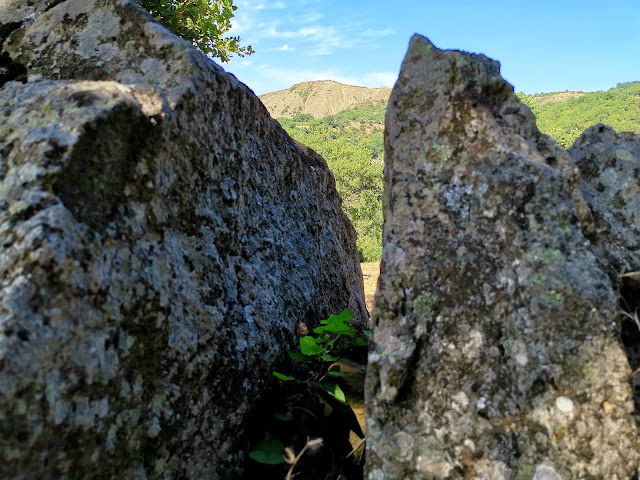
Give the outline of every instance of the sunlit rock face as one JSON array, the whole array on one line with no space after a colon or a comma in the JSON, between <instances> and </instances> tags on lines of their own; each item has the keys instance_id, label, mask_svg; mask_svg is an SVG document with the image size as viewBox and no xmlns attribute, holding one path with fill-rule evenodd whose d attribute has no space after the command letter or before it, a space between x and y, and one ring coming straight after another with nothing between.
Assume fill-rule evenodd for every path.
<instances>
[{"instance_id":1,"label":"sunlit rock face","mask_svg":"<svg viewBox=\"0 0 640 480\"><path fill-rule=\"evenodd\" d=\"M585 130L568 151L571 158L580 175L580 188L593 214L597 234L593 245L598 259L619 290L619 310L622 320L621 338L626 348L633 374L630 381L634 396L636 423L640 426L640 136L627 132L618 133L609 127L599 124Z\"/></svg>"},{"instance_id":2,"label":"sunlit rock face","mask_svg":"<svg viewBox=\"0 0 640 480\"><path fill-rule=\"evenodd\" d=\"M367 377L367 479L520 479L631 478L639 464L640 453L629 380L632 371L619 338L618 298L610 277L593 252L598 230L579 186L580 180L566 152L537 130L532 113L515 97L512 87L501 78L498 63L481 55L439 50L424 37L413 36L387 110L385 148L384 250L373 313L374 332Z\"/></svg>"},{"instance_id":3,"label":"sunlit rock face","mask_svg":"<svg viewBox=\"0 0 640 480\"><path fill-rule=\"evenodd\" d=\"M313 324L343 309L351 309L359 323L367 322L354 230L343 212L333 177L322 158L291 141L250 90L179 38L168 32L132 3L125 0L7 1L0 5L0 42L2 49L0 76L0 465L0 478L210 478L241 477L248 444L244 435L250 416L272 379L271 372L294 345L296 321Z\"/></svg>"}]
</instances>

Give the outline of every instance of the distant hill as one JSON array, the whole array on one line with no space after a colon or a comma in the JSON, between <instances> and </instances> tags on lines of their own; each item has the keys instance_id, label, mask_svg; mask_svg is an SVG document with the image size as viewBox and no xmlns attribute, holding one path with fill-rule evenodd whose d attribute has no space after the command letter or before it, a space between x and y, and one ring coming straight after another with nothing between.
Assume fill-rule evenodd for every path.
<instances>
[{"instance_id":1,"label":"distant hill","mask_svg":"<svg viewBox=\"0 0 640 480\"><path fill-rule=\"evenodd\" d=\"M286 90L282 90L265 94L259 97L274 118L293 118L299 115L310 115L314 118L319 119L364 104L371 103L386 107L392 89L386 87L373 89L363 87L346 85L329 80L313 81L299 83Z\"/></svg>"},{"instance_id":2,"label":"distant hill","mask_svg":"<svg viewBox=\"0 0 640 480\"><path fill-rule=\"evenodd\" d=\"M287 90L267 94L260 97L272 114L294 139L313 148L326 159L335 176L338 190L343 198L343 207L358 232L358 250L363 261L375 261L380 259L382 244L383 138L385 113L390 89L371 89L349 86L330 81L300 83ZM607 124L619 131L632 131L640 135L640 82L627 82L604 92L562 92L531 94L518 94L519 99L531 108L541 131L553 137L563 148L568 148L584 129L599 122Z\"/></svg>"},{"instance_id":3,"label":"distant hill","mask_svg":"<svg viewBox=\"0 0 640 480\"><path fill-rule=\"evenodd\" d=\"M630 131L640 135L640 82L635 81L619 84L615 87L606 91L590 92L568 92L546 93L529 95L525 94L518 94L519 99L531 108L536 117L538 128L555 139L562 148L568 148L586 128L597 123L603 123L611 126L617 131Z\"/></svg>"}]
</instances>

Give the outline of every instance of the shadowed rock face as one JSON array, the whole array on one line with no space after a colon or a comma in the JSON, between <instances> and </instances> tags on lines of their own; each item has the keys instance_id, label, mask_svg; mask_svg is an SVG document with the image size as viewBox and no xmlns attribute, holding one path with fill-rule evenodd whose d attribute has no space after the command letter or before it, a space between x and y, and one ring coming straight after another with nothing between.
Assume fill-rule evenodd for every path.
<instances>
[{"instance_id":1,"label":"shadowed rock face","mask_svg":"<svg viewBox=\"0 0 640 480\"><path fill-rule=\"evenodd\" d=\"M640 271L640 137L631 133L616 133L612 128L599 124L587 129L575 142L568 152L580 175L580 188L592 211L598 232L598 256L602 258L604 264L612 269L612 276L623 272Z\"/></svg>"},{"instance_id":2,"label":"shadowed rock face","mask_svg":"<svg viewBox=\"0 0 640 480\"><path fill-rule=\"evenodd\" d=\"M640 427L640 137L629 132L617 133L609 127L599 124L587 129L574 143L568 152L580 176L580 188L593 214L598 236L594 244L595 253L603 267L619 289L619 308L622 313L622 327L621 338L625 346L631 368L635 372L630 381L634 395L636 423Z\"/></svg>"},{"instance_id":3,"label":"shadowed rock face","mask_svg":"<svg viewBox=\"0 0 640 480\"><path fill-rule=\"evenodd\" d=\"M347 307L361 324L367 321L354 230L341 209L333 178L322 158L294 143L247 88L187 44L164 30L132 3L122 0L33 2L9 1L0 6L0 39L5 68L0 95L0 478L231 478L241 475L247 444L241 439L252 411L271 380L271 372L294 344L297 319L311 325Z\"/></svg>"},{"instance_id":4,"label":"shadowed rock face","mask_svg":"<svg viewBox=\"0 0 640 480\"><path fill-rule=\"evenodd\" d=\"M630 478L636 470L640 453L629 385L630 366L619 339L616 292L589 244L597 232L567 153L537 130L532 113L514 96L512 87L500 77L498 63L480 55L436 49L426 38L416 35L411 42L389 104L386 121L385 156L384 247L380 278L374 306L374 332L367 377L367 475L369 479L517 479Z\"/></svg>"}]
</instances>

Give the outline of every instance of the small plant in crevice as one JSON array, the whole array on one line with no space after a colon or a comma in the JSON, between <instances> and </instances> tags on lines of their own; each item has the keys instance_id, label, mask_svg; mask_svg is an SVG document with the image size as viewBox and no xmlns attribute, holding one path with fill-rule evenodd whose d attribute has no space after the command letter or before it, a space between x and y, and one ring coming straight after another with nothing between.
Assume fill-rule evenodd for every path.
<instances>
[{"instance_id":1,"label":"small plant in crevice","mask_svg":"<svg viewBox=\"0 0 640 480\"><path fill-rule=\"evenodd\" d=\"M273 375L281 381L279 387L282 400L264 426L265 437L254 445L250 455L253 460L264 465L280 465L271 469L272 478L336 478L357 479L362 478L362 466L354 460L353 449L349 440L350 435L364 439L364 434L341 385L344 380L340 365L343 357L360 353L368 347L368 331L360 331L350 324L352 312L344 311L325 320L310 333L304 324L298 322L299 350L287 353L294 362L289 373L274 371Z\"/></svg>"}]
</instances>

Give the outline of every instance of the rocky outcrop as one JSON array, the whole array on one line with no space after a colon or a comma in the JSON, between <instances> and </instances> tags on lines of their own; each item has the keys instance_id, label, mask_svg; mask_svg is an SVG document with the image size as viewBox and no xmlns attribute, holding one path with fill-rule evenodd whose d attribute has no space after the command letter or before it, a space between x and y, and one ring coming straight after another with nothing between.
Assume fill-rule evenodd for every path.
<instances>
[{"instance_id":1,"label":"rocky outcrop","mask_svg":"<svg viewBox=\"0 0 640 480\"><path fill-rule=\"evenodd\" d=\"M322 158L292 141L244 85L155 22L133 3L123 0L71 0L44 2L9 1L0 6L0 32L4 70L0 99L0 471L0 478L232 478L240 475L248 444L241 437L274 369L294 344L296 321L303 320L310 326L332 313L350 307L360 323L366 320L354 230L342 212L333 177Z\"/></svg>"},{"instance_id":2,"label":"rocky outcrop","mask_svg":"<svg viewBox=\"0 0 640 480\"><path fill-rule=\"evenodd\" d=\"M369 479L562 479L591 478L630 479L638 467L640 451L629 382L631 368L619 339L617 296L607 272L597 259L589 239L596 241L597 230L567 153L537 130L533 116L499 74L499 64L483 56L437 49L424 37L414 36L391 96L386 118L384 247L380 278L374 306L374 333L367 377L367 475Z\"/></svg>"}]
</instances>

